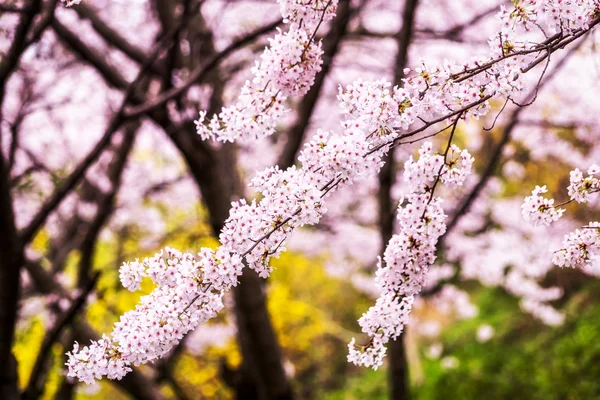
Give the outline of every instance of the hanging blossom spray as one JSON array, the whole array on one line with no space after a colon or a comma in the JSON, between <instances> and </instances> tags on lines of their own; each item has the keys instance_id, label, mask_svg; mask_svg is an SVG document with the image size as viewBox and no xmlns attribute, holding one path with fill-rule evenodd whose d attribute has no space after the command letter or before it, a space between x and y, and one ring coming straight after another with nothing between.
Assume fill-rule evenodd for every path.
<instances>
[{"instance_id":1,"label":"hanging blossom spray","mask_svg":"<svg viewBox=\"0 0 600 400\"><path fill-rule=\"evenodd\" d=\"M366 346L357 346L354 337L350 343L348 360L358 365L370 366L376 368L382 364L386 351L385 343L399 336L407 323L414 299L424 286L429 266L434 263L437 240L446 232L446 215L442 207L442 198L433 194L438 181L450 188L460 187L471 170L474 159L467 151L451 145L448 153L443 155L432 153L432 143L426 141L419 150L419 159L415 161L411 158L405 163L404 178L408 192L398 208L399 233L392 237L386 247L383 258L379 260L375 283L380 291L380 295L375 304L358 320L362 330L370 339Z\"/></svg>"},{"instance_id":2,"label":"hanging blossom spray","mask_svg":"<svg viewBox=\"0 0 600 400\"><path fill-rule=\"evenodd\" d=\"M314 83L315 76L321 69L323 51L320 42L315 42L315 36L321 23L334 18L337 7L338 0L291 1L281 0L280 7L284 22L289 23L289 30L285 33L281 31L273 38L269 38L269 44L252 69L253 79L245 82L236 104L223 108L219 114L212 117L206 126L205 123L206 112L200 112L200 117L196 122L198 132L203 139L215 139L222 142L233 141L240 138L252 139L273 134L278 120L290 110L284 104L289 96L303 97Z\"/></svg>"}]
</instances>

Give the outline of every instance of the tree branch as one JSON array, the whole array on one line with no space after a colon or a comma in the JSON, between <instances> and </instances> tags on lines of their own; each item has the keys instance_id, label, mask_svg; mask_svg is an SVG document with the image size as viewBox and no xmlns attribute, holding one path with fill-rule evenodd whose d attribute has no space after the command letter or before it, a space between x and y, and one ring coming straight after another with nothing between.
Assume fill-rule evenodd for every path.
<instances>
[{"instance_id":1,"label":"tree branch","mask_svg":"<svg viewBox=\"0 0 600 400\"><path fill-rule=\"evenodd\" d=\"M8 171L4 156L0 151L0 398L11 399L18 391L18 383L15 374L16 368L14 364L11 349L14 337L14 330L16 325L20 283L20 269L23 258L23 250L16 229L13 210Z\"/></svg>"},{"instance_id":2,"label":"tree branch","mask_svg":"<svg viewBox=\"0 0 600 400\"><path fill-rule=\"evenodd\" d=\"M378 175L379 185L378 193L379 225L382 249L382 255L393 234L395 212L391 192L396 176L394 149L390 149L383 159L384 163ZM407 400L411 398L408 371L408 365L405 348L405 335L401 334L396 340L390 341L389 348L390 356L389 360L390 364L388 372L388 388L391 400ZM406 0L402 14L402 25L400 31L396 34L397 51L394 74L394 85L400 85L404 76L404 70L408 63L409 48L414 35L414 30L418 0Z\"/></svg>"},{"instance_id":3,"label":"tree branch","mask_svg":"<svg viewBox=\"0 0 600 400\"><path fill-rule=\"evenodd\" d=\"M82 18L87 19L91 22L92 26L101 37L108 43L118 49L134 61L140 64L143 64L147 62L147 55L143 50L132 44L124 37L112 28L103 20L99 17L96 11L82 1L77 7L73 7L73 10ZM164 76L166 72L159 63L153 62L149 68L152 72L161 76Z\"/></svg>"},{"instance_id":4,"label":"tree branch","mask_svg":"<svg viewBox=\"0 0 600 400\"><path fill-rule=\"evenodd\" d=\"M169 90L144 104L127 109L124 115L128 118L135 118L154 110L163 105L167 102L183 94L193 85L203 81L210 71L211 71L225 58L231 53L249 43L262 35L273 30L283 21L279 20L254 31L240 39L236 40L220 52L211 57L207 62L199 66L192 71L187 81L180 86Z\"/></svg>"},{"instance_id":5,"label":"tree branch","mask_svg":"<svg viewBox=\"0 0 600 400\"><path fill-rule=\"evenodd\" d=\"M3 102L5 87L7 80L16 67L21 55L26 48L26 37L35 17L41 10L42 0L31 0L31 3L24 9L19 23L14 34L14 37L10 47L0 66L0 106Z\"/></svg>"},{"instance_id":6,"label":"tree branch","mask_svg":"<svg viewBox=\"0 0 600 400\"><path fill-rule=\"evenodd\" d=\"M81 243L81 255L78 273L78 287L84 286L89 279L89 276L92 269L92 262L97 240L101 230L109 219L114 209L115 198L121 186L122 176L129 155L134 143L136 132L139 127L139 122L125 128L123 140L119 147L112 164L108 168L107 177L111 184L111 189L108 194L100 196L98 203L98 210L93 220L88 224L86 232Z\"/></svg>"},{"instance_id":7,"label":"tree branch","mask_svg":"<svg viewBox=\"0 0 600 400\"><path fill-rule=\"evenodd\" d=\"M509 142L512 133L519 123L519 117L524 107L519 107L512 113L509 124L504 128L504 132L477 183L461 203L460 207L456 210L447 226L446 232L440 238L438 248L442 248L445 240L451 231L453 231L463 216L467 214L471 206L478 197L487 184L489 180L494 174L494 172L502 157L502 151ZM573 54L577 51L584 41L581 41L568 52L555 66L552 70L527 96L525 102L528 103L537 93L547 83L559 72Z\"/></svg>"}]
</instances>

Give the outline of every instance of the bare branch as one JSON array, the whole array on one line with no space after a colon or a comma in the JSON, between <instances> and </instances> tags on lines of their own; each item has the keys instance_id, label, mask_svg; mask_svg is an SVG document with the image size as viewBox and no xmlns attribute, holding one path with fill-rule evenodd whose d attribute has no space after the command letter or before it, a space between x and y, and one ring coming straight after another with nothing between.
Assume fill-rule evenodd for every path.
<instances>
[{"instance_id":1,"label":"bare branch","mask_svg":"<svg viewBox=\"0 0 600 400\"><path fill-rule=\"evenodd\" d=\"M200 82L225 58L231 53L247 44L262 35L274 30L283 21L279 20L258 29L243 37L233 42L223 50L209 59L207 62L199 66L192 71L188 80L180 86L167 91L145 104L130 108L125 111L125 118L135 118L147 113L163 105L167 102L185 93L191 86Z\"/></svg>"},{"instance_id":2,"label":"bare branch","mask_svg":"<svg viewBox=\"0 0 600 400\"><path fill-rule=\"evenodd\" d=\"M92 26L105 41L118 49L132 59L140 64L147 63L147 55L143 50L132 44L124 37L112 28L103 20L98 16L97 12L85 3L82 3L72 9L82 18L88 19L91 22ZM162 76L167 72L161 66L154 62L150 66L151 71Z\"/></svg>"},{"instance_id":3,"label":"bare branch","mask_svg":"<svg viewBox=\"0 0 600 400\"><path fill-rule=\"evenodd\" d=\"M56 208L65 197L73 190L83 177L88 168L93 164L103 151L110 143L112 136L124 120L124 113L125 107L129 101L131 101L137 89L139 83L149 68L151 63L160 53L164 48L169 46L179 30L183 28L189 19L183 19L179 25L172 31L165 35L161 41L157 43L148 58L146 63L142 65L135 79L128 85L122 100L121 105L118 110L111 119L101 139L87 156L80 163L62 185L57 188L50 198L45 201L40 210L34 217L29 225L22 231L20 236L23 243L28 243L43 224L52 211Z\"/></svg>"}]
</instances>

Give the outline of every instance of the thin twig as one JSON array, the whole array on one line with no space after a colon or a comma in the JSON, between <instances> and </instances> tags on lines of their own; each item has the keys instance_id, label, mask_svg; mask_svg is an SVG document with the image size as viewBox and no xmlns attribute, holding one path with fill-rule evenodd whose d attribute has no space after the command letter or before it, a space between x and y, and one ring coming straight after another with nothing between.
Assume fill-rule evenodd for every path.
<instances>
[{"instance_id":1,"label":"thin twig","mask_svg":"<svg viewBox=\"0 0 600 400\"><path fill-rule=\"evenodd\" d=\"M124 113L125 118L134 118L150 112L182 94L193 85L203 80L207 74L225 58L231 53L247 44L260 36L273 30L282 23L281 19L258 29L232 43L220 52L212 57L209 61L204 64L199 66L192 71L187 81L180 86L169 90L144 104L126 109Z\"/></svg>"}]
</instances>

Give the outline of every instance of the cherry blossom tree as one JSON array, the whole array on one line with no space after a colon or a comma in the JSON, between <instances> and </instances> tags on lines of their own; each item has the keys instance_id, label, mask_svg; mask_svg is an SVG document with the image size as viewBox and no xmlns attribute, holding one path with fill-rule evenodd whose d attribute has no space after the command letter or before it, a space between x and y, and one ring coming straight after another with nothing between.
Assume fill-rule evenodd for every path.
<instances>
[{"instance_id":1,"label":"cherry blossom tree","mask_svg":"<svg viewBox=\"0 0 600 400\"><path fill-rule=\"evenodd\" d=\"M289 248L306 253L329 252L331 273L348 280L374 299L357 324L363 335L348 342L348 362L378 369L388 352L391 398L410 398L404 330L427 327L417 312L427 304L468 316L476 312L458 282L467 279L502 288L521 300L521 309L549 325L561 324L565 316L552 303L563 295L561 287L542 284L552 266L575 268L590 276L598 275L599 222L579 223L562 208L571 203L596 205L600 189L594 101L576 101L583 106L563 109L575 92L585 100L593 99L593 91L566 78L593 64L593 30L600 20L600 4L593 0L524 0L513 2L449 2L362 0L282 0L264 3L216 1L154 1L134 3L35 0L10 2L1 6L0 79L1 154L0 161L0 393L3 398L37 398L43 393L51 346L59 341L66 350L68 372L59 389L60 398L71 398L76 380L90 384L107 377L137 399L165 398L159 387L164 381L179 398L187 397L173 376L172 363L180 356L191 332L223 313L231 293L241 364L234 370L224 362L222 377L240 398L293 398L293 392L279 341L266 306L266 279L273 273L271 261ZM133 229L141 231L151 256L129 254L119 257L119 279L132 292L151 280L153 287L105 333L94 332L81 311L101 295L96 260L103 234L122 239ZM25 318L24 305L35 296L42 296L51 319L29 380L21 395L12 347L19 319ZM525 173L517 148L539 162L555 158L572 170L564 202L555 205L542 181L527 198L503 195L499 175L510 181ZM149 199L170 210L193 210L196 197L201 199L210 232L219 245L178 250L169 245L169 234ZM61 279L73 254L78 253L76 279L70 283ZM34 243L41 234L49 235L50 246L41 253ZM156 380L136 367L153 362ZM486 145L493 147L489 159L477 160ZM486 327L479 336L488 340L494 328ZM544 232L526 222L549 227ZM366 49L382 46L374 55Z\"/></svg>"}]
</instances>

